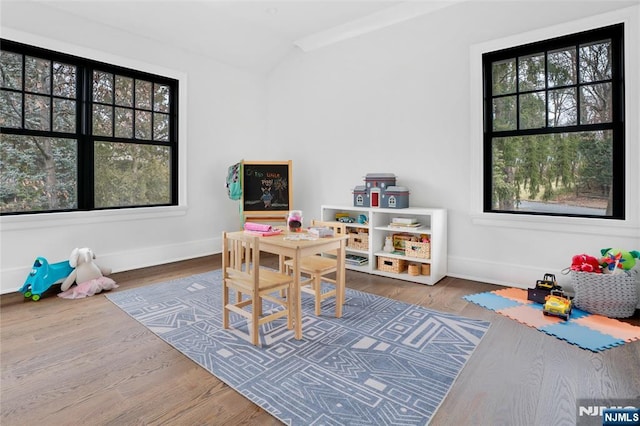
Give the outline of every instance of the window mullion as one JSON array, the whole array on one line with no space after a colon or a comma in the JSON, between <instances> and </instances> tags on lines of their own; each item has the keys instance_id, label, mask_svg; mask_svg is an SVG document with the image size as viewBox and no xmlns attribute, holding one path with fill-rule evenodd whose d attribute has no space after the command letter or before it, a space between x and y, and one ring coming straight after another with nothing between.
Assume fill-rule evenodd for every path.
<instances>
[{"instance_id":1,"label":"window mullion","mask_svg":"<svg viewBox=\"0 0 640 426\"><path fill-rule=\"evenodd\" d=\"M138 78L133 78L133 83L132 110L132 131L133 131L132 135L132 139L136 140L136 134L137 112L137 93L136 89L137 83Z\"/></svg>"},{"instance_id":2,"label":"window mullion","mask_svg":"<svg viewBox=\"0 0 640 426\"><path fill-rule=\"evenodd\" d=\"M94 182L93 163L93 141L91 137L92 103L92 71L91 67L85 65L78 73L81 81L79 81L80 91L80 98L78 99L80 114L79 120L80 124L78 134L78 198L80 210L90 210L94 208L93 193Z\"/></svg>"},{"instance_id":3,"label":"window mullion","mask_svg":"<svg viewBox=\"0 0 640 426\"><path fill-rule=\"evenodd\" d=\"M515 68L516 66L515 75L515 94L516 100L515 104L516 112L516 121L515 126L517 130L520 130L520 57L516 55L515 60Z\"/></svg>"},{"instance_id":4,"label":"window mullion","mask_svg":"<svg viewBox=\"0 0 640 426\"><path fill-rule=\"evenodd\" d=\"M151 88L150 110L151 125L151 129L150 137L151 141L154 141L155 131L154 120L155 116L154 111L154 96L156 83L152 81Z\"/></svg>"},{"instance_id":5,"label":"window mullion","mask_svg":"<svg viewBox=\"0 0 640 426\"><path fill-rule=\"evenodd\" d=\"M582 82L580 76L580 44L576 44L575 47L576 54L575 71L576 74L575 78L576 86L576 125L582 125L581 102L581 95L580 97L581 90L581 86Z\"/></svg>"},{"instance_id":6,"label":"window mullion","mask_svg":"<svg viewBox=\"0 0 640 426\"><path fill-rule=\"evenodd\" d=\"M26 130L26 71L26 55L22 54L22 75L21 98L21 128Z\"/></svg>"},{"instance_id":7,"label":"window mullion","mask_svg":"<svg viewBox=\"0 0 640 426\"><path fill-rule=\"evenodd\" d=\"M49 62L49 99L50 103L49 114L49 131L53 131L54 127L54 107L53 84L54 77L53 70L53 65L54 61L51 59Z\"/></svg>"},{"instance_id":8,"label":"window mullion","mask_svg":"<svg viewBox=\"0 0 640 426\"><path fill-rule=\"evenodd\" d=\"M545 80L545 89L544 87L545 93L545 128L549 128L549 104L550 100L549 81L548 53L548 50L544 50L544 58Z\"/></svg>"},{"instance_id":9,"label":"window mullion","mask_svg":"<svg viewBox=\"0 0 640 426\"><path fill-rule=\"evenodd\" d=\"M116 90L115 79L116 75L115 73L111 73L111 85L112 89L111 110L112 119L111 126L111 136L115 138L116 132L115 133L116 124L116 113L115 108L116 104L115 100L116 96Z\"/></svg>"}]
</instances>

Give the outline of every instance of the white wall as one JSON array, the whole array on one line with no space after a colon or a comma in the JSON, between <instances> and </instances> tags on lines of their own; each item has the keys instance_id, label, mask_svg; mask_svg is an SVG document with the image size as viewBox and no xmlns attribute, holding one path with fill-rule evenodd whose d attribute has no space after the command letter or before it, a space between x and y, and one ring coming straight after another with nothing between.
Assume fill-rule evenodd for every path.
<instances>
[{"instance_id":1,"label":"white wall","mask_svg":"<svg viewBox=\"0 0 640 426\"><path fill-rule=\"evenodd\" d=\"M555 273L563 284L569 279L559 272L569 265L572 255L585 252L595 255L604 247L619 247L629 250L640 248L638 199L640 194L638 131L638 9L627 9L604 16L599 15L620 7L619 3L603 2L551 2L476 2L457 5L372 33L310 52L291 54L269 77L268 141L272 144L285 144L291 147L294 168L305 172L296 176L295 205L311 217L319 215L321 204L352 204L352 187L363 183L363 176L369 172L391 172L397 174L398 184L409 187L411 206L446 207L449 211L449 275L500 284L529 287L546 272ZM609 24L626 19L627 75L627 220L622 223L599 220L576 220L541 218L502 218L481 213L481 129L482 100L479 46L500 44L495 40L515 36L514 45Z\"/></svg>"},{"instance_id":2,"label":"white wall","mask_svg":"<svg viewBox=\"0 0 640 426\"><path fill-rule=\"evenodd\" d=\"M117 211L113 212L83 212L5 217L0 218L0 292L5 293L21 288L36 256L45 256L51 263L66 260L74 247L92 247L97 255L99 264L121 271L220 252L220 235L223 229L237 229L240 225L237 204L227 198L224 183L228 166L238 161L252 151L261 153L264 144L266 96L264 76L250 74L235 68L143 39L132 40L130 35L95 23L80 27L77 18L42 5L34 6L25 1L2 4L2 37L83 56L180 78L181 91L182 121L180 125L181 206L163 209Z\"/></svg>"},{"instance_id":3,"label":"white wall","mask_svg":"<svg viewBox=\"0 0 640 426\"><path fill-rule=\"evenodd\" d=\"M602 247L614 246L640 250L639 211L640 187L637 166L640 162L638 122L638 9L623 12L627 25L627 141L628 220L615 226L601 221L503 220L478 213L478 111L473 52L484 43L536 31L586 18L597 26L603 22L594 16L620 7L618 3L604 1L582 2L475 2L450 7L429 15L311 52L296 51L267 76L250 74L226 65L95 24L77 29L78 19L41 5L35 7L27 2L2 3L2 37L18 33L29 42L83 56L108 59L125 66L142 65L152 71L167 70L185 81L186 92L181 159L186 201L180 208L127 212L99 212L25 216L0 218L0 292L16 291L22 284L34 258L40 254L53 261L65 260L73 247L90 246L97 252L99 263L120 271L218 252L220 231L239 226L237 204L227 199L223 183L227 166L243 158L250 160L293 159L294 207L304 210L306 219L320 214L320 204L351 204L351 190L369 172L394 172L399 184L410 187L412 205L449 208L449 275L525 287L546 272L559 272L576 252L596 253Z\"/></svg>"}]
</instances>

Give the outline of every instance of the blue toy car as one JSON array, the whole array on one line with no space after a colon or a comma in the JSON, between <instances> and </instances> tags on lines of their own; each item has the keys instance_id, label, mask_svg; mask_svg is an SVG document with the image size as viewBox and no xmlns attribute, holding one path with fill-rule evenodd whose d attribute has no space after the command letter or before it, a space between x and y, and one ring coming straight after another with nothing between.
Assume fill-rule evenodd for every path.
<instances>
[{"instance_id":1,"label":"blue toy car","mask_svg":"<svg viewBox=\"0 0 640 426\"><path fill-rule=\"evenodd\" d=\"M342 223L355 223L355 219L347 216L343 216L345 217L339 217L337 220Z\"/></svg>"},{"instance_id":2,"label":"blue toy car","mask_svg":"<svg viewBox=\"0 0 640 426\"><path fill-rule=\"evenodd\" d=\"M30 298L34 301L38 301L43 293L47 290L54 284L70 275L73 270L68 261L51 264L43 257L37 257L27 278L20 290L23 294L25 298Z\"/></svg>"}]
</instances>

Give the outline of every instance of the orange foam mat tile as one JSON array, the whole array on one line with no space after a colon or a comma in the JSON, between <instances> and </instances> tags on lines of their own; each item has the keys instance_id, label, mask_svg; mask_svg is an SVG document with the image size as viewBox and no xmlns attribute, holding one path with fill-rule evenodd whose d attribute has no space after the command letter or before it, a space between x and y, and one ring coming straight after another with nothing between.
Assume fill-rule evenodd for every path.
<instances>
[{"instance_id":1,"label":"orange foam mat tile","mask_svg":"<svg viewBox=\"0 0 640 426\"><path fill-rule=\"evenodd\" d=\"M628 342L640 340L640 327L636 326L614 319L598 315L593 314L585 317L575 319L574 322L589 328L615 337Z\"/></svg>"},{"instance_id":2,"label":"orange foam mat tile","mask_svg":"<svg viewBox=\"0 0 640 426\"><path fill-rule=\"evenodd\" d=\"M525 325L538 328L563 322L565 321L555 316L544 316L541 310L527 305L523 305L521 306L511 307L495 311Z\"/></svg>"},{"instance_id":3,"label":"orange foam mat tile","mask_svg":"<svg viewBox=\"0 0 640 426\"><path fill-rule=\"evenodd\" d=\"M518 288L514 288L510 287L505 289L495 290L494 293L503 297L523 303L534 303L528 299L528 294L527 290L522 289Z\"/></svg>"}]
</instances>

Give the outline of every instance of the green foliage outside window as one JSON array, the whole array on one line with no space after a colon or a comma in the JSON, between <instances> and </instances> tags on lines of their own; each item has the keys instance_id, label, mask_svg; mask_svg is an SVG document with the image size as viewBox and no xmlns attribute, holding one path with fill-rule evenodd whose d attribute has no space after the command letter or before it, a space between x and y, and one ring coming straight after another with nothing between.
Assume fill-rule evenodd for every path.
<instances>
[{"instance_id":1,"label":"green foliage outside window","mask_svg":"<svg viewBox=\"0 0 640 426\"><path fill-rule=\"evenodd\" d=\"M30 212L54 210L67 210L77 208L76 161L77 157L76 140L66 139L2 134L0 142L0 204L2 212Z\"/></svg>"},{"instance_id":2,"label":"green foliage outside window","mask_svg":"<svg viewBox=\"0 0 640 426\"><path fill-rule=\"evenodd\" d=\"M95 155L96 173L100 178L96 179L95 192L96 208L105 207L166 204L170 203L169 195L170 191L169 149L165 147L148 145L99 142L96 145Z\"/></svg>"}]
</instances>

